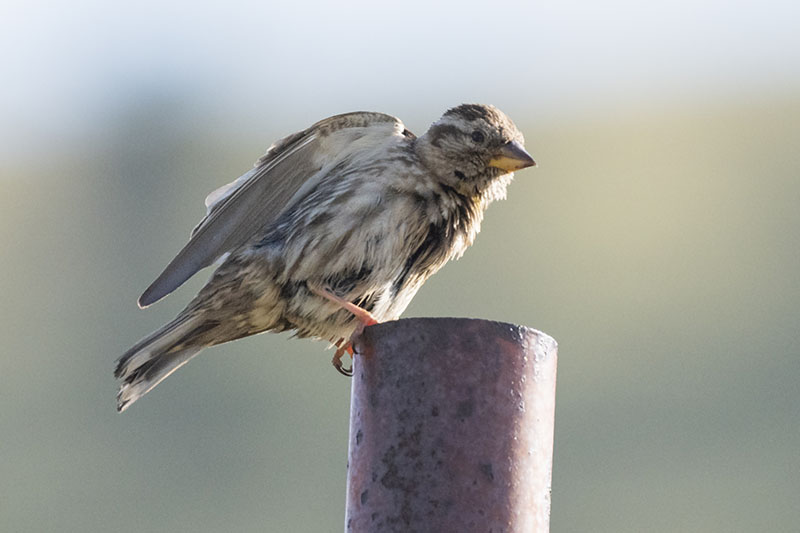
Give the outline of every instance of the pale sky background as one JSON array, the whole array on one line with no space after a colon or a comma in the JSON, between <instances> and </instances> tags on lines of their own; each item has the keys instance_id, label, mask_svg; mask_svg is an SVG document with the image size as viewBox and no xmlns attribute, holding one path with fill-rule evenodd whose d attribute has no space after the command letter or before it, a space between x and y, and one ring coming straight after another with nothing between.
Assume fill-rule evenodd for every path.
<instances>
[{"instance_id":1,"label":"pale sky background","mask_svg":"<svg viewBox=\"0 0 800 533\"><path fill-rule=\"evenodd\" d=\"M505 99L534 108L541 115L567 116L654 100L717 98L751 92L792 91L800 87L800 3L787 1L704 1L682 0L666 2L613 1L511 2L271 2L110 2L94 0L74 3L5 1L0 8L0 57L3 67L3 97L0 103L0 154L42 150L90 132L127 97L140 90L177 90L188 107L226 109L228 125L238 119L302 124L339 111L370 108L408 117L416 95L449 107L462 101L502 94Z\"/></svg>"}]
</instances>

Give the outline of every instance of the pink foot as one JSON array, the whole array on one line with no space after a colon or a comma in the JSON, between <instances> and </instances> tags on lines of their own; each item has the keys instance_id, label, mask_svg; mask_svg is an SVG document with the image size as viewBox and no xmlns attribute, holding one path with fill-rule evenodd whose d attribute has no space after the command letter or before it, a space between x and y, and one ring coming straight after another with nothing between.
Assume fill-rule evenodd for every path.
<instances>
[{"instance_id":1,"label":"pink foot","mask_svg":"<svg viewBox=\"0 0 800 533\"><path fill-rule=\"evenodd\" d=\"M330 290L318 288L308 284L309 290L321 297L326 299L338 305L351 313L358 319L359 323L351 338L361 335L365 327L377 324L379 323L371 313L364 309L356 305L333 294ZM351 341L344 344L344 339L341 339L336 343L337 349L332 360L332 363L336 370L342 374L349 377L353 376L353 368L344 368L342 359L346 351L352 357L354 353Z\"/></svg>"}]
</instances>

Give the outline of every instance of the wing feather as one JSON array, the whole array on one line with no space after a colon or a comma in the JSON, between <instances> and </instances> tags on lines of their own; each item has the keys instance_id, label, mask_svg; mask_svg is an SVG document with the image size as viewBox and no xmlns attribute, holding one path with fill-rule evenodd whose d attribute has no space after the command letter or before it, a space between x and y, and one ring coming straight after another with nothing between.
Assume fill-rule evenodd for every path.
<instances>
[{"instance_id":1,"label":"wing feather","mask_svg":"<svg viewBox=\"0 0 800 533\"><path fill-rule=\"evenodd\" d=\"M158 277L144 292L139 299L139 307L146 307L166 296L203 268L210 265L223 255L248 242L276 220L286 209L311 190L320 177L320 170L335 160L342 145L366 135L387 136L402 135L403 125L397 118L379 113L357 112L331 117L319 122L307 129L289 136L275 143L250 171L235 181L212 192L206 199L207 214L193 230L189 241ZM337 142L327 142L335 137Z\"/></svg>"}]
</instances>

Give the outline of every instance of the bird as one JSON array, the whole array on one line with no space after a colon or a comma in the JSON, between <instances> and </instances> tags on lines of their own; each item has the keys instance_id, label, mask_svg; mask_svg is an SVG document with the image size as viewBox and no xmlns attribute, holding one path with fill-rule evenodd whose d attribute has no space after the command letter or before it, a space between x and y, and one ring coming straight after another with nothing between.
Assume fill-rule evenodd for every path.
<instances>
[{"instance_id":1,"label":"bird","mask_svg":"<svg viewBox=\"0 0 800 533\"><path fill-rule=\"evenodd\" d=\"M114 373L120 382L116 409L122 412L205 348L263 332L292 331L296 337L326 341L337 348L332 364L345 375L353 375L341 362L346 351L353 355L351 339L370 324L397 319L425 281L451 259L459 259L477 236L488 204L504 198L514 172L537 164L524 147L524 137L508 116L492 105L464 104L448 109L423 135L417 137L395 116L376 112L355 112L332 116L274 143L248 173L210 193L206 199L206 214L191 232L190 239L137 301L142 309L165 297L206 266L217 266L208 281L175 319L138 342L118 359Z\"/></svg>"}]
</instances>

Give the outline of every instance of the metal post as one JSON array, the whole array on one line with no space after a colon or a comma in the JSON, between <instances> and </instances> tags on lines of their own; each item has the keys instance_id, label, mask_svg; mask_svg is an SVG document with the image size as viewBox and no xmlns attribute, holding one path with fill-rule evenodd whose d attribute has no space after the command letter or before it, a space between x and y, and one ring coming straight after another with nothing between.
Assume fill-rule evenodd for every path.
<instances>
[{"instance_id":1,"label":"metal post","mask_svg":"<svg viewBox=\"0 0 800 533\"><path fill-rule=\"evenodd\" d=\"M548 532L553 442L557 344L549 335L525 327L482 320L445 318L404 319L368 327L357 340L351 399L349 452L345 525L348 532L397 531L480 532Z\"/></svg>"}]
</instances>

